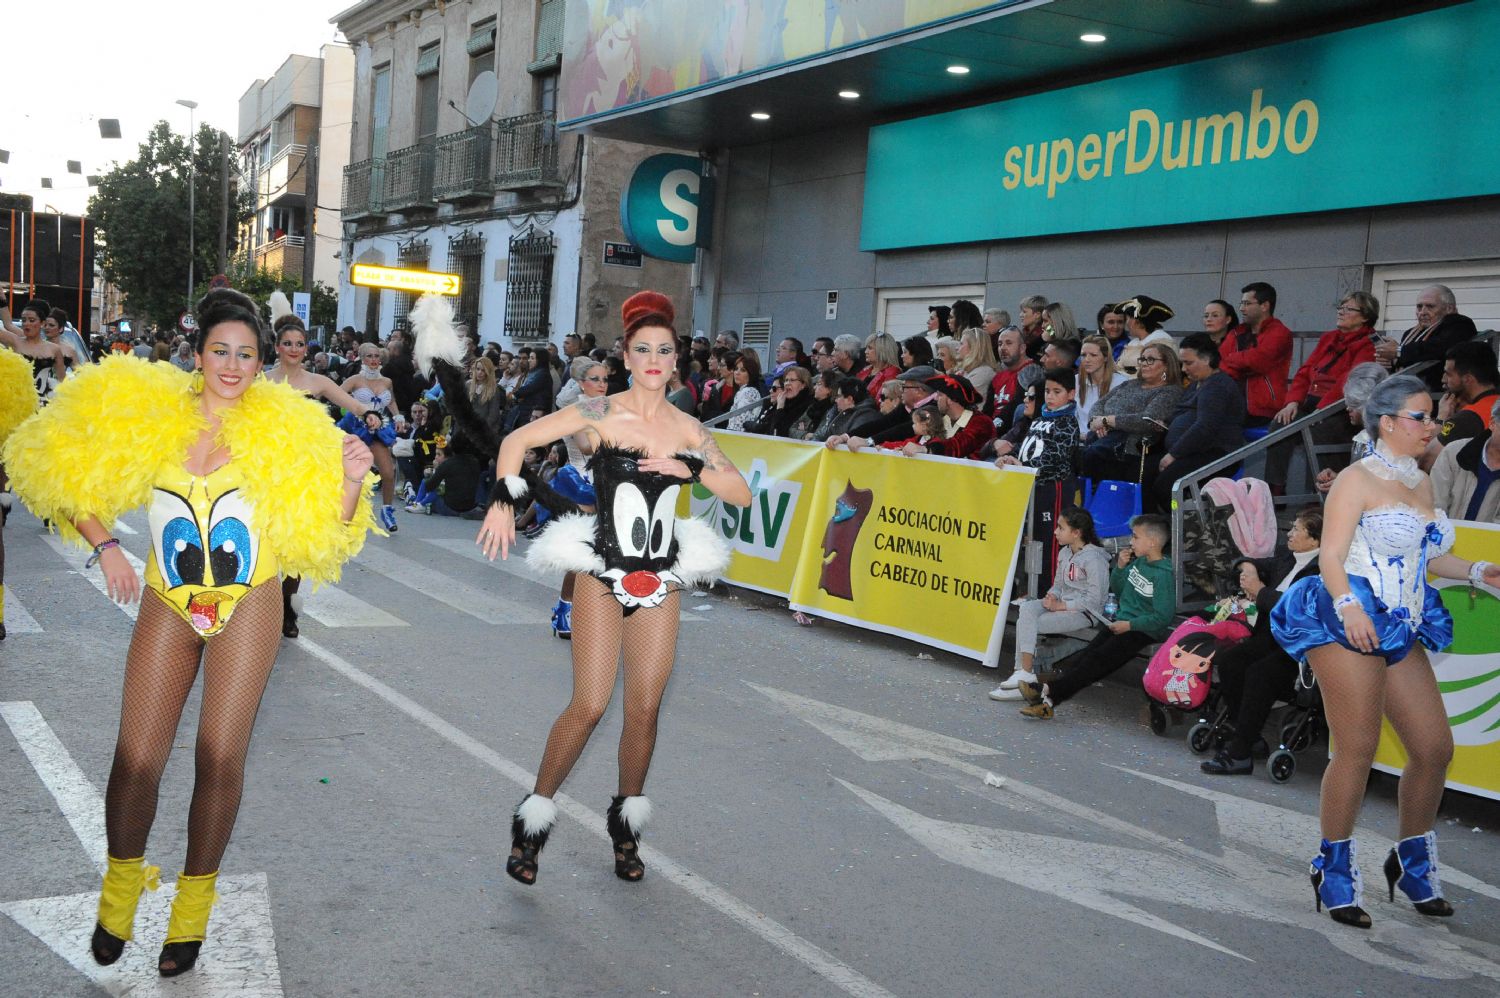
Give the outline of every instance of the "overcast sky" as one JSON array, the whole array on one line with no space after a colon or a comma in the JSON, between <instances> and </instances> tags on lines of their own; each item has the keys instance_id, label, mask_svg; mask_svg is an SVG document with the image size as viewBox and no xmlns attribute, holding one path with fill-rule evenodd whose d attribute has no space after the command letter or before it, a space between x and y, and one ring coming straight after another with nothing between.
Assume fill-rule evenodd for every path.
<instances>
[{"instance_id":1,"label":"overcast sky","mask_svg":"<svg viewBox=\"0 0 1500 998\"><path fill-rule=\"evenodd\" d=\"M132 159L154 122L165 119L181 134L188 129L188 109L175 104L178 99L196 100L195 124L203 122L237 135L239 99L255 80L269 78L290 54L316 56L320 45L341 39L328 19L354 4L353 0L105 0L3 0L6 53L0 63L0 148L9 152L9 163L0 164L0 192L31 194L39 211L49 204L67 214L83 213L90 193L83 176L67 173L67 160L81 160L84 175L106 173L111 163ZM119 118L123 139L100 140L98 118ZM42 189L42 177L52 177L53 190Z\"/></svg>"}]
</instances>

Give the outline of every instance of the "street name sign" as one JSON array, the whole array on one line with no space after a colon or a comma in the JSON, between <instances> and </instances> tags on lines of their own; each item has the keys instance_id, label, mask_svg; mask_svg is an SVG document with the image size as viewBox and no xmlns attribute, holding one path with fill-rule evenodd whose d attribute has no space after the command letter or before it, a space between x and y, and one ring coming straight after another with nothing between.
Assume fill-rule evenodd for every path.
<instances>
[{"instance_id":1,"label":"street name sign","mask_svg":"<svg viewBox=\"0 0 1500 998\"><path fill-rule=\"evenodd\" d=\"M367 264L355 264L351 270L350 283L361 286L392 289L415 294L430 293L457 296L460 292L460 276L455 274L378 266Z\"/></svg>"}]
</instances>

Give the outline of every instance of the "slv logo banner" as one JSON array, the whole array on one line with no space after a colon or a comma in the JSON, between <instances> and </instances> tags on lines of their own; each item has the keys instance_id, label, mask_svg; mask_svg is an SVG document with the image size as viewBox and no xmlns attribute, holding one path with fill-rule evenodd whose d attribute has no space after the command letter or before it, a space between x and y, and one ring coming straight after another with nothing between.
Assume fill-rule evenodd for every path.
<instances>
[{"instance_id":1,"label":"slv logo banner","mask_svg":"<svg viewBox=\"0 0 1500 998\"><path fill-rule=\"evenodd\" d=\"M707 160L676 154L660 154L648 157L639 164L622 192L620 208L622 226L627 239L645 255L673 262L693 263L697 247L711 245L714 185Z\"/></svg>"},{"instance_id":2,"label":"slv logo banner","mask_svg":"<svg viewBox=\"0 0 1500 998\"><path fill-rule=\"evenodd\" d=\"M852 453L824 448L792 586L791 603L795 609L908 638L992 664L997 663L1013 576L1034 483L1031 469L998 469L991 465L944 458L907 458L883 453Z\"/></svg>"},{"instance_id":3,"label":"slv logo banner","mask_svg":"<svg viewBox=\"0 0 1500 998\"><path fill-rule=\"evenodd\" d=\"M1495 591L1480 586L1471 605L1468 583L1433 579L1455 621L1455 643L1446 651L1429 654L1447 713L1455 744L1454 757L1447 774L1448 787L1500 800L1500 600ZM1500 562L1500 525L1458 521L1454 553L1463 559ZM1384 721L1381 741L1376 752L1375 769L1400 774L1407 757L1389 721Z\"/></svg>"},{"instance_id":4,"label":"slv logo banner","mask_svg":"<svg viewBox=\"0 0 1500 998\"><path fill-rule=\"evenodd\" d=\"M1449 199L1500 193L1500 100L1500 61L1461 62L1452 53L1500 49L1500 3L1469 3L1275 46L1021 98L873 127L869 137L861 245L864 251ZM940 184L931 182L933 149L973 150L944 161ZM1373 135L1424 136L1424 141L1385 141L1374 155L1360 155Z\"/></svg>"},{"instance_id":5,"label":"slv logo banner","mask_svg":"<svg viewBox=\"0 0 1500 998\"><path fill-rule=\"evenodd\" d=\"M700 484L687 491L687 509L678 512L708 521L734 550L725 580L749 589L785 596L790 595L800 545L808 530L809 508L806 500L816 484L819 462L826 449L820 445L715 429L716 443L744 474L752 491L752 503L744 508L724 504Z\"/></svg>"}]
</instances>

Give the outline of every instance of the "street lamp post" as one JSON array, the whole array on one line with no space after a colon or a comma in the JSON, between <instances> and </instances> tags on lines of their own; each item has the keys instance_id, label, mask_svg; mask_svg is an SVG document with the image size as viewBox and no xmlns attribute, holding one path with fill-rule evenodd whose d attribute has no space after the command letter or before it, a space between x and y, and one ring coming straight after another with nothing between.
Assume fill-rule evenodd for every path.
<instances>
[{"instance_id":1,"label":"street lamp post","mask_svg":"<svg viewBox=\"0 0 1500 998\"><path fill-rule=\"evenodd\" d=\"M195 101L179 99L176 103L189 109L189 122L188 145L190 172L189 195L189 267L187 301L191 309L195 282L194 276L195 254L195 169L194 112L198 105Z\"/></svg>"}]
</instances>

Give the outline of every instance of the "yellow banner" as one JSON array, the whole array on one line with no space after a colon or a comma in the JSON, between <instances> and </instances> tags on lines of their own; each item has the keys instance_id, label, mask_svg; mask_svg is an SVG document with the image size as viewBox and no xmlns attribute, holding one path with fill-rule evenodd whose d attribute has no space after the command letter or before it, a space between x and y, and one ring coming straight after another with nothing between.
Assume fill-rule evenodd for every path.
<instances>
[{"instance_id":1,"label":"yellow banner","mask_svg":"<svg viewBox=\"0 0 1500 998\"><path fill-rule=\"evenodd\" d=\"M994 664L998 659L1000 638L1035 478L1029 469L1002 471L988 464L933 457L910 458L884 453L854 453L824 450L811 506L811 516L793 580L792 606L810 613L894 634Z\"/></svg>"},{"instance_id":2,"label":"yellow banner","mask_svg":"<svg viewBox=\"0 0 1500 998\"><path fill-rule=\"evenodd\" d=\"M1448 772L1448 787L1500 800L1500 601L1491 590L1479 589L1471 605L1469 585L1464 582L1434 579L1455 622L1455 640L1448 650L1430 655L1455 742L1455 753ZM1464 559L1500 562L1500 526L1468 522L1458 523L1454 553ZM1374 768L1400 774L1407 757L1391 725L1385 720Z\"/></svg>"},{"instance_id":3,"label":"yellow banner","mask_svg":"<svg viewBox=\"0 0 1500 998\"><path fill-rule=\"evenodd\" d=\"M724 430L713 430L717 444L744 475L752 491L752 504L743 509L722 503L700 484L689 491L686 510L679 507L679 513L707 520L730 545L734 555L723 579L736 585L782 596L790 595L799 552L807 529L819 461L826 450L822 445Z\"/></svg>"}]
</instances>

